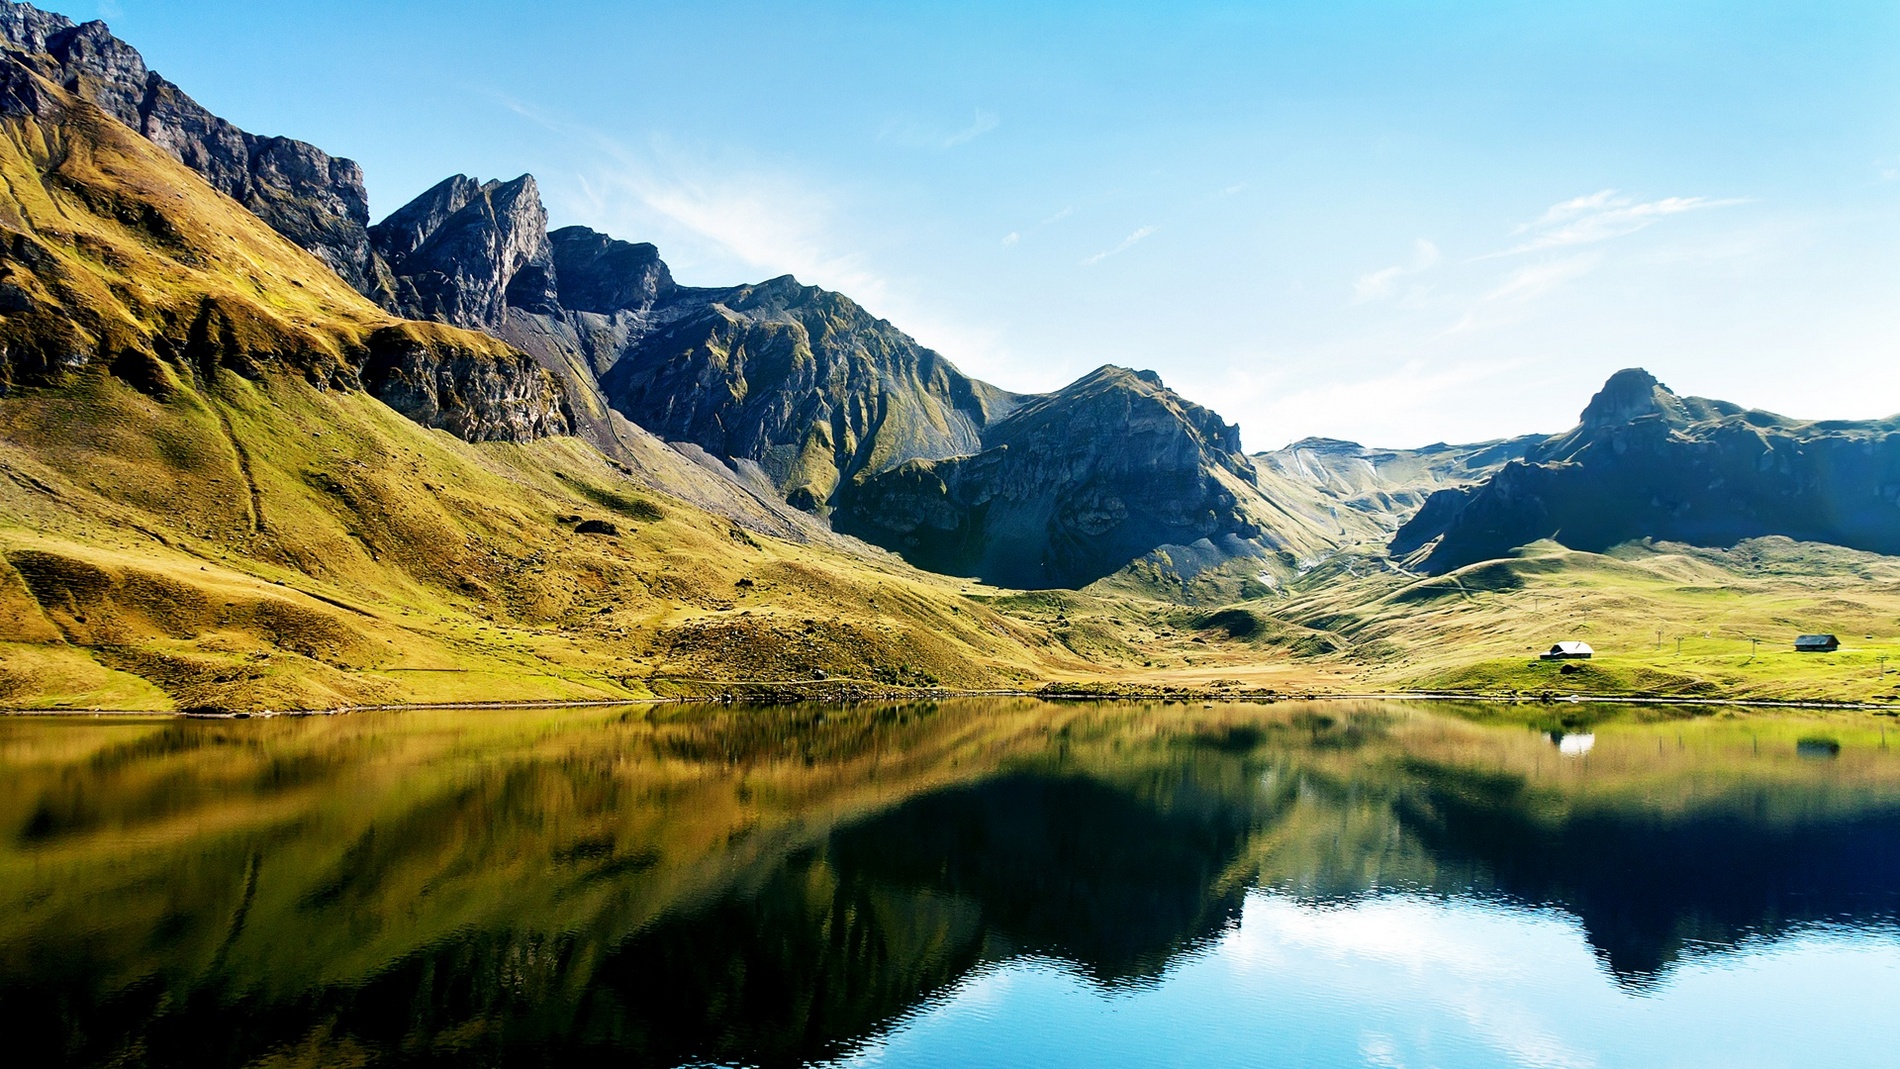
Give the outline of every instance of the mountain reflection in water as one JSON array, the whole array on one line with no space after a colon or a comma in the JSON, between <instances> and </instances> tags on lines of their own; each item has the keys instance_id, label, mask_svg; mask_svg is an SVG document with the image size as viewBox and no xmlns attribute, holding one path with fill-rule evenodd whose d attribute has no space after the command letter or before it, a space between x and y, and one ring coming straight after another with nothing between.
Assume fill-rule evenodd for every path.
<instances>
[{"instance_id":1,"label":"mountain reflection in water","mask_svg":"<svg viewBox=\"0 0 1900 1069\"><path fill-rule=\"evenodd\" d=\"M1052 962L1103 993L1152 991L1234 934L1244 914L1316 931L1331 907L1435 900L1571 915L1617 985L1641 997L1691 962L1830 926L1889 927L1900 908L1900 770L1876 717L1743 717L1568 707L1565 723L1502 722L1518 712L1391 702L1268 705L1072 704L973 699L935 704L821 708L448 711L241 722L86 719L0 720L0 1027L39 1064L676 1064L696 1060L776 1065L845 1056L1008 963ZM1801 756L1818 737L1836 746L1828 762ZM1583 730L1595 737L1587 751L1560 745Z\"/></svg>"}]
</instances>

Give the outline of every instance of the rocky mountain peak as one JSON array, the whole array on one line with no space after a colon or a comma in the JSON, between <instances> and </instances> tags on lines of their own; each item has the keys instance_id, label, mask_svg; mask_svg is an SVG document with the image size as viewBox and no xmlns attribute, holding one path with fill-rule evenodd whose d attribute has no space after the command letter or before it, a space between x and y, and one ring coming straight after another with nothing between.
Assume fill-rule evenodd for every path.
<instances>
[{"instance_id":1,"label":"rocky mountain peak","mask_svg":"<svg viewBox=\"0 0 1900 1069\"><path fill-rule=\"evenodd\" d=\"M480 193L482 184L469 176L459 174L447 178L395 211L371 229L372 241L378 252L391 263L403 262L446 222Z\"/></svg>"},{"instance_id":2,"label":"rocky mountain peak","mask_svg":"<svg viewBox=\"0 0 1900 1069\"><path fill-rule=\"evenodd\" d=\"M1131 419L1143 415L1163 421L1156 426L1168 426L1177 422L1193 430L1197 437L1196 445L1222 458L1229 467L1246 467L1248 463L1242 452L1239 426L1226 423L1217 413L1184 398L1167 387L1154 371L1136 371L1114 365L1103 365L1068 386L1024 407L1020 420L1035 420L1038 409L1046 409L1051 415L1070 412L1078 404L1093 408L1105 415L1114 412Z\"/></svg>"},{"instance_id":3,"label":"rocky mountain peak","mask_svg":"<svg viewBox=\"0 0 1900 1069\"><path fill-rule=\"evenodd\" d=\"M1679 414L1682 406L1678 397L1645 369L1631 368L1614 373L1581 413L1579 422L1586 428L1593 429L1627 423L1644 416Z\"/></svg>"},{"instance_id":4,"label":"rocky mountain peak","mask_svg":"<svg viewBox=\"0 0 1900 1069\"><path fill-rule=\"evenodd\" d=\"M558 314L560 307L546 213L534 178L527 174L507 182L480 183L459 174L443 181L369 230L371 241L393 276L391 291L381 296L393 311L470 328L494 330L504 323L510 307L533 313Z\"/></svg>"},{"instance_id":5,"label":"rocky mountain peak","mask_svg":"<svg viewBox=\"0 0 1900 1069\"><path fill-rule=\"evenodd\" d=\"M654 245L621 241L583 226L569 226L549 234L561 303L571 311L609 315L616 312L645 310L675 290L674 280Z\"/></svg>"}]
</instances>

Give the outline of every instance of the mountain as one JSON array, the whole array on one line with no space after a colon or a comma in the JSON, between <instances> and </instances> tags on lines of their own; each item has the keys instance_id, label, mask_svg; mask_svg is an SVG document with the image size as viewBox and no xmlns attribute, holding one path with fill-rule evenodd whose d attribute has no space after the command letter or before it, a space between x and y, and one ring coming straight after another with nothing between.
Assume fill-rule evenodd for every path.
<instances>
[{"instance_id":1,"label":"mountain","mask_svg":"<svg viewBox=\"0 0 1900 1069\"><path fill-rule=\"evenodd\" d=\"M946 457L975 449L983 426L1018 403L1014 396L974 379L840 294L801 285L789 277L720 290L678 286L652 246L631 244L576 226L549 234L533 177L486 183L455 175L370 229L372 244L395 280L382 302L405 315L485 329L535 355L594 410L582 423L597 443L612 448L609 409L671 441L692 443L717 456L756 466L784 499L801 509L825 513L838 486L863 470L882 470L906 459Z\"/></svg>"},{"instance_id":2,"label":"mountain","mask_svg":"<svg viewBox=\"0 0 1900 1069\"><path fill-rule=\"evenodd\" d=\"M361 291L375 287L377 270L367 239L368 201L362 170L351 160L335 158L306 143L282 137L262 137L245 132L209 112L172 83L147 68L140 53L111 34L103 22L76 24L65 17L9 0L0 0L0 41L12 58L61 88L95 104L204 177L212 187L238 201L291 240L313 254Z\"/></svg>"},{"instance_id":3,"label":"mountain","mask_svg":"<svg viewBox=\"0 0 1900 1069\"><path fill-rule=\"evenodd\" d=\"M1653 538L1704 546L1729 546L1746 539L1773 534L1888 554L1900 553L1900 417L1877 421L1801 421L1716 400L1678 396L1641 368L1615 373L1584 410L1575 429L1537 443L1479 484L1436 492L1397 533L1391 547L1395 555L1412 554L1433 573L1504 555L1516 547L1548 537L1574 549L1599 551L1630 540Z\"/></svg>"},{"instance_id":4,"label":"mountain","mask_svg":"<svg viewBox=\"0 0 1900 1069\"><path fill-rule=\"evenodd\" d=\"M225 368L254 379L274 370L293 373L321 389L364 389L426 426L442 427L468 440L521 440L565 432L567 422L558 388L530 360L486 335L432 324L403 322L376 308L307 254L289 245L232 199L178 194L179 183L198 180L152 143L41 75L16 51L0 57L0 113L8 134L0 143L0 169L10 184L0 200L0 224L9 242L0 263L0 389L61 384L91 369L104 368L161 401Z\"/></svg>"},{"instance_id":5,"label":"mountain","mask_svg":"<svg viewBox=\"0 0 1900 1069\"><path fill-rule=\"evenodd\" d=\"M1413 515L1436 490L1478 482L1510 460L1519 459L1544 437L1536 435L1461 445L1438 443L1414 449L1378 449L1339 439L1306 438L1280 449L1252 455L1256 465L1300 484L1311 486L1325 497L1368 517L1389 535Z\"/></svg>"},{"instance_id":6,"label":"mountain","mask_svg":"<svg viewBox=\"0 0 1900 1069\"><path fill-rule=\"evenodd\" d=\"M854 685L985 685L1038 677L1062 648L958 594L957 585L828 536L796 542L757 537L682 495L657 495L638 485L643 475L739 506L745 490L712 463L644 438L636 463L616 462L565 433L558 385L529 356L479 331L396 318L156 144L8 51L0 60L0 519L0 702L10 706L258 710L419 701L616 699L833 677Z\"/></svg>"},{"instance_id":7,"label":"mountain","mask_svg":"<svg viewBox=\"0 0 1900 1069\"><path fill-rule=\"evenodd\" d=\"M1055 392L1032 399L983 431L981 452L939 460L920 459L859 476L843 494L834 520L840 530L892 548L919 567L1019 587L1083 586L1155 551L1165 551L1177 571L1189 575L1204 567L1237 558L1309 554L1336 541L1335 517L1311 504L1312 497L1270 472L1264 474L1241 450L1238 429L1165 387L1158 375L1109 366Z\"/></svg>"}]
</instances>

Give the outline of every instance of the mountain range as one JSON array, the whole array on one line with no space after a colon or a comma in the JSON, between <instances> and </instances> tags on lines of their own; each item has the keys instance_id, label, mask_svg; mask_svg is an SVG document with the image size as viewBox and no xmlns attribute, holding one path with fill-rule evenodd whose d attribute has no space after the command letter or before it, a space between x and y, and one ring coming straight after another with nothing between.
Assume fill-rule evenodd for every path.
<instances>
[{"instance_id":1,"label":"mountain range","mask_svg":"<svg viewBox=\"0 0 1900 1069\"><path fill-rule=\"evenodd\" d=\"M1507 555L1513 548L1548 537L1572 548L1597 551L1644 537L1721 547L1769 534L1900 555L1900 417L1874 421L1801 421L1716 400L1678 396L1641 368L1614 374L1581 414L1576 428L1535 442L1479 481L1435 491L1397 533L1391 548L1430 572Z\"/></svg>"},{"instance_id":2,"label":"mountain range","mask_svg":"<svg viewBox=\"0 0 1900 1069\"><path fill-rule=\"evenodd\" d=\"M1249 456L1235 427L1148 372L1106 365L1049 394L1017 394L974 378L848 297L784 277L723 289L680 285L655 247L572 226L552 230L535 180L450 177L373 225L361 167L298 141L243 132L193 101L105 28L0 0L0 173L0 529L0 642L66 643L62 671L155 681L177 703L241 706L275 685L253 657L289 655L305 702L427 697L377 643L459 664L473 653L454 628L520 628L516 641L553 625L572 646L534 654L542 665L586 663L586 682L553 672L553 692L615 694L777 673L977 684L1045 677L1068 658L1135 657L1125 637L1049 635L969 598L963 578L1014 589L1086 588L1108 579L1166 601L1255 595L1333 574L1451 572L1547 538L1592 553L1646 538L1720 547L1770 534L1900 555L1900 421L1803 422L1670 392L1641 370L1617 372L1568 433L1402 450L1317 438Z\"/></svg>"}]
</instances>

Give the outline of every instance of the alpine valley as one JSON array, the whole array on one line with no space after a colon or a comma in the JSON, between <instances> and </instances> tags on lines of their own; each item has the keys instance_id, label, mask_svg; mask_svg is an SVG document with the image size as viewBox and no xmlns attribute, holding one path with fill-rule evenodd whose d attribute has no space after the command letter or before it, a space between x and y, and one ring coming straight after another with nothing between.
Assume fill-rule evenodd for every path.
<instances>
[{"instance_id":1,"label":"alpine valley","mask_svg":"<svg viewBox=\"0 0 1900 1069\"><path fill-rule=\"evenodd\" d=\"M1249 456L1237 428L1144 370L1105 366L1050 394L1022 394L975 379L846 296L783 277L724 289L681 284L653 245L550 222L534 179L449 178L373 225L361 168L301 141L250 134L208 112L106 28L0 0L0 706L247 713L411 704L1052 689L1104 693L1542 692L1890 700L1883 657L1900 649L1900 421L1804 421L1674 393L1643 370L1618 370L1565 433L1388 450L1320 438ZM1576 636L1598 647L1589 663L1538 663L1534 652ZM1848 649L1822 658L1792 653L1787 640L1810 631L1838 633Z\"/></svg>"}]
</instances>

